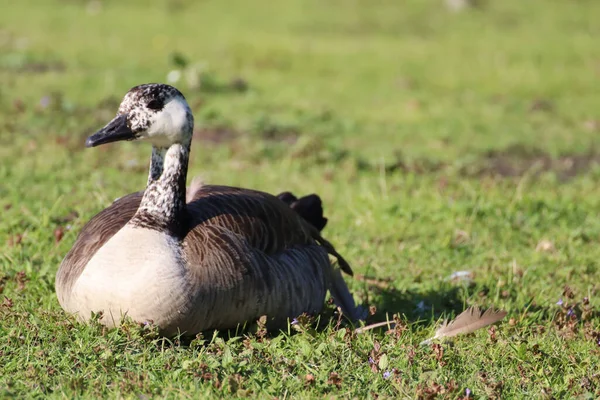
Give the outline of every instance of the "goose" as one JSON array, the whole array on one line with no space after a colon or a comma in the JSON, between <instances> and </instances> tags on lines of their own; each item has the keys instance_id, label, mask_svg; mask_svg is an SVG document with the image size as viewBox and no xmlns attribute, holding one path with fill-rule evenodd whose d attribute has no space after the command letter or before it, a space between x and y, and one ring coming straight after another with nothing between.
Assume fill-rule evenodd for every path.
<instances>
[{"instance_id":1,"label":"goose","mask_svg":"<svg viewBox=\"0 0 600 400\"><path fill-rule=\"evenodd\" d=\"M116 327L127 317L138 323L153 323L163 335L193 335L203 331L235 328L266 315L270 326L285 326L289 319L305 313L317 314L322 311L327 290L347 318L354 321L361 317L341 272L353 275L350 266L320 232L327 221L323 216L321 200L316 194L299 198L288 192L276 196L255 190L200 184L186 192L186 180L194 120L190 107L181 92L172 86L154 83L132 87L123 98L116 116L105 126L86 140L85 147L93 147L117 141L147 141L153 146L146 190L119 198L92 218L82 229L57 271L55 284L58 301L66 312L83 321L88 321L95 316L107 327Z\"/></svg>"}]
</instances>

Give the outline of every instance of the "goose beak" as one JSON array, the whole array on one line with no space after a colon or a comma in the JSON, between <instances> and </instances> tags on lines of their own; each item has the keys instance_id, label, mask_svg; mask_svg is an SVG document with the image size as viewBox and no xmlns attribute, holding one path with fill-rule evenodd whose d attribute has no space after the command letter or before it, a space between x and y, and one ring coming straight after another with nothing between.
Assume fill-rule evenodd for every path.
<instances>
[{"instance_id":1,"label":"goose beak","mask_svg":"<svg viewBox=\"0 0 600 400\"><path fill-rule=\"evenodd\" d=\"M104 127L94 134L87 138L85 145L87 147L93 147L104 144L119 141L128 140L132 140L136 138L135 135L127 125L127 114L123 114L117 116Z\"/></svg>"}]
</instances>

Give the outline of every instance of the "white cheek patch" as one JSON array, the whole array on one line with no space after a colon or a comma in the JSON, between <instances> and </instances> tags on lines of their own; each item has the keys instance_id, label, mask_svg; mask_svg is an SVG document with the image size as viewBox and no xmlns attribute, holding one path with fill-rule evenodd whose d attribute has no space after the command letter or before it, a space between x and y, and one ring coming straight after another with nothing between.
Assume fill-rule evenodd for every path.
<instances>
[{"instance_id":1,"label":"white cheek patch","mask_svg":"<svg viewBox=\"0 0 600 400\"><path fill-rule=\"evenodd\" d=\"M147 131L147 136L155 145L162 146L167 146L175 142L181 141L182 135L185 131L188 123L188 114L191 113L186 102L178 98L176 98L166 103L162 110L157 113Z\"/></svg>"}]
</instances>

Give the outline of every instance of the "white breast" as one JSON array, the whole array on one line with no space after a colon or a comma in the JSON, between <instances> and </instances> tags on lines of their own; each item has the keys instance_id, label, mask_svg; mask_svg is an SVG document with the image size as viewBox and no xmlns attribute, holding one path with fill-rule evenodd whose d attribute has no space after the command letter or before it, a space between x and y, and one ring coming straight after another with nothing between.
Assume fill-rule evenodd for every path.
<instances>
[{"instance_id":1,"label":"white breast","mask_svg":"<svg viewBox=\"0 0 600 400\"><path fill-rule=\"evenodd\" d=\"M82 319L89 319L91 312L103 311L103 323L109 326L115 326L125 314L137 321L151 321L161 326L167 326L188 312L190 305L190 282L178 241L165 233L126 225L109 240L91 259L74 285L68 311L75 313Z\"/></svg>"}]
</instances>

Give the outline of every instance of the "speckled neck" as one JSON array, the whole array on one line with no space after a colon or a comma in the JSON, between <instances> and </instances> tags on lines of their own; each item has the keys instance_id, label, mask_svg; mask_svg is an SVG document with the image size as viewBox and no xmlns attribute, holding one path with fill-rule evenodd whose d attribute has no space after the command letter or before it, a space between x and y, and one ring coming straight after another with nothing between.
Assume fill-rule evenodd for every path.
<instances>
[{"instance_id":1,"label":"speckled neck","mask_svg":"<svg viewBox=\"0 0 600 400\"><path fill-rule=\"evenodd\" d=\"M167 148L161 148L153 147L152 155L147 186L139 207L136 213L129 223L135 226L166 232L175 236L181 236L185 228L186 196L186 183L190 146L183 144L174 144Z\"/></svg>"}]
</instances>

